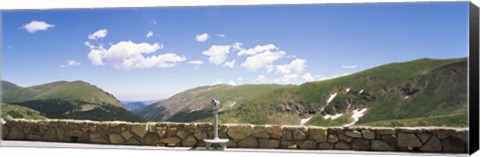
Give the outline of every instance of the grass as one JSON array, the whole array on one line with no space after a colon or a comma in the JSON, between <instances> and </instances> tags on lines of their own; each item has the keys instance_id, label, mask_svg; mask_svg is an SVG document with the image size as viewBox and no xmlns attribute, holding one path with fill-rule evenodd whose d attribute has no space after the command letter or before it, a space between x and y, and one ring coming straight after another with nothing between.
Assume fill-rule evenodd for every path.
<instances>
[{"instance_id":1,"label":"grass","mask_svg":"<svg viewBox=\"0 0 480 157\"><path fill-rule=\"evenodd\" d=\"M222 102L222 110L225 111L231 110L241 106L260 95L262 95L278 89L289 87L285 85L265 84L248 84L236 86L224 85L207 86L194 88L177 94L168 99L162 101L149 107L146 107L135 112L136 114L144 116L148 121L171 121L178 122L193 121L206 118L211 116L211 105L210 101L214 98Z\"/></svg>"},{"instance_id":2,"label":"grass","mask_svg":"<svg viewBox=\"0 0 480 157\"><path fill-rule=\"evenodd\" d=\"M468 119L467 115L464 113L462 114L444 115L440 116L424 117L406 119L392 120L388 120L380 121L365 123L359 123L355 125L364 126L378 126L395 127L406 126L404 127L421 126L433 126L454 127L468 127Z\"/></svg>"},{"instance_id":3,"label":"grass","mask_svg":"<svg viewBox=\"0 0 480 157\"><path fill-rule=\"evenodd\" d=\"M2 103L1 110L2 108L2 118L6 119L10 118L14 118L33 119L47 119L47 117L45 115L38 111L30 108L17 105Z\"/></svg>"},{"instance_id":4,"label":"grass","mask_svg":"<svg viewBox=\"0 0 480 157\"><path fill-rule=\"evenodd\" d=\"M124 109L122 104L114 96L91 84L81 81L72 81L74 82L61 81L25 88L19 87L12 83L4 81L2 81L2 84L7 86L2 87L2 101L12 105L21 106L34 110L45 117L63 119L79 119L103 121L114 120L141 122L145 121L143 117L135 115Z\"/></svg>"},{"instance_id":5,"label":"grass","mask_svg":"<svg viewBox=\"0 0 480 157\"><path fill-rule=\"evenodd\" d=\"M443 60L423 59L401 63L392 63L354 74L333 79L315 82L310 82L297 86L292 86L261 95L246 104L224 114L224 120L234 122L243 122L255 124L273 124L280 123L270 115L287 115L282 117L298 118L302 114L314 112L316 116L307 124L323 126L331 126L345 124L351 120L346 117L333 120L324 120L320 109L326 105L326 101L331 94L338 93L337 97L324 110L330 114L344 113L348 105L345 100L353 102L350 110L357 108L368 108L364 117L360 118L359 124L391 125L396 123L380 123L384 121L395 121L405 119L401 122L412 126L421 125L458 126L467 119L461 120L462 116L445 116L448 110L461 110L466 108L466 58L450 59ZM418 90L418 92L405 99L405 89ZM426 116L437 117L424 121L417 120ZM344 91L348 88L355 94L348 94ZM364 90L363 94L358 94L359 90ZM409 120L416 120L409 123L405 122ZM298 121L291 124L299 124Z\"/></svg>"},{"instance_id":6,"label":"grass","mask_svg":"<svg viewBox=\"0 0 480 157\"><path fill-rule=\"evenodd\" d=\"M2 94L2 101L9 103L23 102L33 100L45 100L54 99L69 100L89 102L94 102L98 104L106 104L113 105L119 107L123 107L120 101L119 101L112 95L95 86L85 82L81 81L75 81L71 82L63 81L59 81L55 82L41 85L24 88L19 87L10 85L10 89L4 89L6 92ZM2 81L2 84L13 84L6 81Z\"/></svg>"}]
</instances>

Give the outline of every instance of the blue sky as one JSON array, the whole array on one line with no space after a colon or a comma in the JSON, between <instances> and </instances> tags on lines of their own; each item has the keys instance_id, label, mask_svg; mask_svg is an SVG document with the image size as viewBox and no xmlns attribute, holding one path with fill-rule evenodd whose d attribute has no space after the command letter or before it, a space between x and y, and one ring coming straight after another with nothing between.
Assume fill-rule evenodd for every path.
<instances>
[{"instance_id":1,"label":"blue sky","mask_svg":"<svg viewBox=\"0 0 480 157\"><path fill-rule=\"evenodd\" d=\"M457 2L453 3L401 3L379 4L342 4L263 6L189 7L106 9L2 11L2 79L24 87L62 80L82 80L95 85L113 94L121 100L137 100L162 99L182 91L199 86L221 83L229 84L262 83L299 84L309 81L320 80L353 73L388 63L407 61L422 58L451 58L466 57L468 52L468 2Z\"/></svg>"}]
</instances>

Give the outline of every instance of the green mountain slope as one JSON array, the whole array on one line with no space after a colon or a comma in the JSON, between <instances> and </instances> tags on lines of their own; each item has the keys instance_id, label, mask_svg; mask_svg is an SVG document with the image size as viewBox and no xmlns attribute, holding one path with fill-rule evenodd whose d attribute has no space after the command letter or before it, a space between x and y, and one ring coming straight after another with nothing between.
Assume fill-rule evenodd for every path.
<instances>
[{"instance_id":1,"label":"green mountain slope","mask_svg":"<svg viewBox=\"0 0 480 157\"><path fill-rule=\"evenodd\" d=\"M278 89L285 88L289 86L266 84L258 85L254 84L250 84L246 85L234 86L226 85L204 86L188 90L177 94L168 99L163 100L156 104L150 105L136 111L136 114L144 116L147 120L154 121L164 121L187 122L208 117L210 117L212 108L210 102L213 97L222 101L222 111L227 111L238 107L260 95L268 93Z\"/></svg>"},{"instance_id":2,"label":"green mountain slope","mask_svg":"<svg viewBox=\"0 0 480 157\"><path fill-rule=\"evenodd\" d=\"M6 81L2 81L2 101L11 104L19 105L39 111L49 118L72 119L105 120L141 121L144 121L142 117L133 114L124 109L122 104L114 96L91 84L81 81L72 81L74 82L61 81L35 86L23 88Z\"/></svg>"},{"instance_id":3,"label":"green mountain slope","mask_svg":"<svg viewBox=\"0 0 480 157\"><path fill-rule=\"evenodd\" d=\"M316 82L311 82L296 86L280 89L258 97L251 101L233 110L228 111L219 116L222 121L228 123L278 124L301 124L301 118L305 121L307 125L332 126L343 125L376 125L389 126L416 125L427 126L431 125L450 126L466 126L467 117L466 113L467 103L467 65L466 58L460 59L437 60L429 59L424 59L401 63L388 64L358 73L338 78ZM439 117L445 119L440 121ZM209 120L208 118L199 121Z\"/></svg>"},{"instance_id":4,"label":"green mountain slope","mask_svg":"<svg viewBox=\"0 0 480 157\"><path fill-rule=\"evenodd\" d=\"M41 85L25 88L21 88L15 85L16 88L8 88L2 95L2 100L5 102L22 102L32 100L43 100L56 99L78 101L91 102L95 102L99 104L107 104L112 105L118 107L123 107L122 103L118 100L112 95L95 86L83 81L74 81L72 82L62 81L55 82ZM7 84L13 84L3 80L2 85Z\"/></svg>"},{"instance_id":5,"label":"green mountain slope","mask_svg":"<svg viewBox=\"0 0 480 157\"><path fill-rule=\"evenodd\" d=\"M29 108L18 105L17 105L2 103L1 106L2 114L2 118L6 119L10 118L14 118L33 119L47 119L44 114L40 112Z\"/></svg>"}]
</instances>

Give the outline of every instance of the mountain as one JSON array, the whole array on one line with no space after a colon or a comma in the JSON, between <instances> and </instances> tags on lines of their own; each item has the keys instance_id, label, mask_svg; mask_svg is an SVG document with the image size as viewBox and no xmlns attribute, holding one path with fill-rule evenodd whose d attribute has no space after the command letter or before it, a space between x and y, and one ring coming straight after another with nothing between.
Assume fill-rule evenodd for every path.
<instances>
[{"instance_id":1,"label":"mountain","mask_svg":"<svg viewBox=\"0 0 480 157\"><path fill-rule=\"evenodd\" d=\"M153 104L158 102L162 100L161 99L157 99L155 100L151 100L137 101L133 101L129 100L121 101L125 108L126 109L129 111L134 111L140 109L145 106Z\"/></svg>"},{"instance_id":2,"label":"mountain","mask_svg":"<svg viewBox=\"0 0 480 157\"><path fill-rule=\"evenodd\" d=\"M260 124L300 124L324 126L358 125L389 126L467 126L467 58L461 59L449 59L445 60L423 59L400 63L388 64L350 75L329 80L314 82L309 82L298 86L277 90L259 97L236 109L219 116L225 122L234 122Z\"/></svg>"},{"instance_id":3,"label":"mountain","mask_svg":"<svg viewBox=\"0 0 480 157\"><path fill-rule=\"evenodd\" d=\"M142 117L132 114L122 107L124 105L111 94L95 86L83 81L75 81L71 82L63 81L54 82L46 84L24 88L7 81L2 81L2 101L9 104L23 106L40 112L49 118L68 119L83 119L104 121L109 120L136 121L145 121Z\"/></svg>"},{"instance_id":4,"label":"mountain","mask_svg":"<svg viewBox=\"0 0 480 157\"><path fill-rule=\"evenodd\" d=\"M222 111L219 116L220 122L227 123L274 124L297 125L338 126L360 125L377 126L445 126L462 127L467 126L467 58L459 59L422 59L399 63L391 63L353 74L328 80L309 82L299 85L284 86L280 85L246 85L234 86L222 85L198 87L178 94L170 98L153 105L147 106L135 113L143 116L149 121L175 121L179 122L200 121L212 121L211 107L209 102L213 97L223 102Z\"/></svg>"},{"instance_id":5,"label":"mountain","mask_svg":"<svg viewBox=\"0 0 480 157\"><path fill-rule=\"evenodd\" d=\"M2 81L3 114L10 117L19 118L41 119L45 118L101 120L148 121L195 122L212 121L212 108L210 101L214 98L222 102L219 118L221 123L279 124L290 125L343 126L357 125L362 126L438 126L461 127L468 126L467 119L468 108L467 101L467 58L457 59L422 59L399 63L393 63L380 66L353 74L327 80L310 82L299 85L253 84L233 86L225 85L203 86L184 91L169 98L145 107L145 102L131 104L138 108L132 111L135 115L125 109L123 104L112 95L93 85L82 81L67 82L61 81L30 87L21 87L6 81Z\"/></svg>"},{"instance_id":6,"label":"mountain","mask_svg":"<svg viewBox=\"0 0 480 157\"><path fill-rule=\"evenodd\" d=\"M18 105L17 105L2 103L1 106L2 113L2 118L6 119L10 118L14 118L33 119L47 119L41 112L25 107Z\"/></svg>"},{"instance_id":7,"label":"mountain","mask_svg":"<svg viewBox=\"0 0 480 157\"><path fill-rule=\"evenodd\" d=\"M205 86L199 87L182 92L159 102L134 111L136 114L141 115L150 121L163 121L186 122L210 117L212 113L211 100L213 98L224 100L221 111L225 111L233 109L255 98L259 95L262 95L278 89L289 87L284 85L264 84L253 84L234 86L221 84L223 85Z\"/></svg>"},{"instance_id":8,"label":"mountain","mask_svg":"<svg viewBox=\"0 0 480 157\"><path fill-rule=\"evenodd\" d=\"M122 101L123 106L124 104L125 109L127 109L129 111L133 111L142 107L144 107L147 105L143 102L139 101Z\"/></svg>"}]
</instances>

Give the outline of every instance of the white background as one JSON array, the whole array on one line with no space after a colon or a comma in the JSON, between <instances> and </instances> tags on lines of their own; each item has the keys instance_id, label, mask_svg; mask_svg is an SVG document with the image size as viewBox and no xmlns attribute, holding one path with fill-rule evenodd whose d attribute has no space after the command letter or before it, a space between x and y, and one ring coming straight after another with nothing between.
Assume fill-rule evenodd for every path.
<instances>
[{"instance_id":1,"label":"white background","mask_svg":"<svg viewBox=\"0 0 480 157\"><path fill-rule=\"evenodd\" d=\"M230 0L226 1L204 0L165 0L161 1L149 0L0 0L0 9L39 9L62 8L93 8L116 7L169 6L194 6L217 5L235 5L258 4L291 4L328 3L344 3L387 2L396 2L429 1L427 0ZM0 157L8 157L31 156L40 157L44 156L55 157L83 157L87 156L118 157L158 157L162 156L175 157L180 157L184 156L193 157L221 156L236 157L263 157L267 156L284 157L288 157L292 156L299 157L322 156L346 157L359 156L380 156L373 154L330 154L308 153L277 153L255 152L218 152L196 151L177 151L155 150L133 150L111 149L101 149L57 148L44 148L0 147ZM472 0L478 7L480 0ZM480 153L478 151L474 156L480 157ZM399 155L387 155L390 156L401 156ZM426 156L421 154L415 156ZM444 0L433 0L436 1L446 1Z\"/></svg>"}]
</instances>

